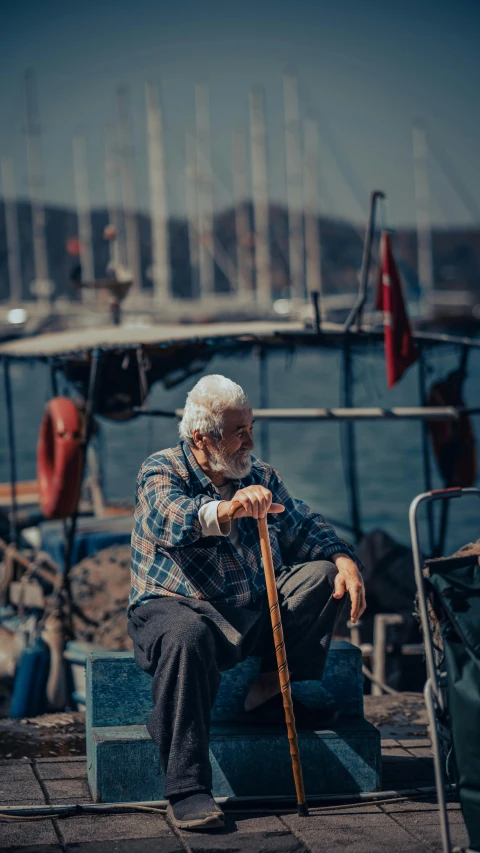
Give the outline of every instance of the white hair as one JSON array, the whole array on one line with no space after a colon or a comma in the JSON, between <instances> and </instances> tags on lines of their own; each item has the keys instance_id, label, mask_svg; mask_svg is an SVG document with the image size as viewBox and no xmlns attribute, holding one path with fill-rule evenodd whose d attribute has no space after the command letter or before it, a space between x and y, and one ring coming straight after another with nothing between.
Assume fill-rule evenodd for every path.
<instances>
[{"instance_id":1,"label":"white hair","mask_svg":"<svg viewBox=\"0 0 480 853\"><path fill-rule=\"evenodd\" d=\"M224 410L229 409L239 410L246 409L251 409L251 405L243 389L237 384L223 375L213 374L201 378L187 396L183 416L179 426L179 432L181 439L185 440L190 446L194 446L193 435L194 429L218 439L222 438Z\"/></svg>"}]
</instances>

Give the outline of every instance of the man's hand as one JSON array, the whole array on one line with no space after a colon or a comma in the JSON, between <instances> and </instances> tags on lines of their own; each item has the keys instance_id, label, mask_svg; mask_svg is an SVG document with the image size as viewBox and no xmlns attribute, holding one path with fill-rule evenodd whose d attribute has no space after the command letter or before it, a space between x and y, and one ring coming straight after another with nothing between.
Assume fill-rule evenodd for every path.
<instances>
[{"instance_id":1,"label":"man's hand","mask_svg":"<svg viewBox=\"0 0 480 853\"><path fill-rule=\"evenodd\" d=\"M366 608L365 588L362 576L356 564L347 554L338 553L333 555L332 559L338 569L338 573L335 579L335 591L332 597L339 599L343 597L346 591L349 593L351 601L351 608L350 619L354 624L361 616Z\"/></svg>"},{"instance_id":2,"label":"man's hand","mask_svg":"<svg viewBox=\"0 0 480 853\"><path fill-rule=\"evenodd\" d=\"M269 513L280 513L284 511L284 506L280 504L272 503L272 495L271 491L264 487L259 485L252 485L239 490L236 492L231 501L224 501L219 504L218 511L218 519L219 523L224 523L229 521L229 514L234 503L242 505L235 514L235 518L248 517L252 517L256 519L263 518Z\"/></svg>"}]
</instances>

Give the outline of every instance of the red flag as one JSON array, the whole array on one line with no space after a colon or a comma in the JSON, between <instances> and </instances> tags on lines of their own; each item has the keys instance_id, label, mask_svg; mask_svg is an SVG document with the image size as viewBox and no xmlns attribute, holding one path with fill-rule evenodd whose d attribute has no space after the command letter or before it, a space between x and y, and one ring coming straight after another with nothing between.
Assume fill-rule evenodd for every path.
<instances>
[{"instance_id":1,"label":"red flag","mask_svg":"<svg viewBox=\"0 0 480 853\"><path fill-rule=\"evenodd\" d=\"M379 279L375 306L377 310L382 310L384 318L384 338L387 380L388 387L392 388L401 377L407 368L417 360L418 354L413 340L409 321L404 303L399 273L393 257L389 232L382 232L380 251Z\"/></svg>"}]
</instances>

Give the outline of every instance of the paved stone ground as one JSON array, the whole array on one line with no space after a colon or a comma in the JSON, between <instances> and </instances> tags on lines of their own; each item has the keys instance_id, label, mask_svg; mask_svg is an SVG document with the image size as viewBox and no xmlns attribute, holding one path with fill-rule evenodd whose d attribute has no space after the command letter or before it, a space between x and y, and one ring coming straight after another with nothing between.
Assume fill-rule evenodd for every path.
<instances>
[{"instance_id":1,"label":"paved stone ground","mask_svg":"<svg viewBox=\"0 0 480 853\"><path fill-rule=\"evenodd\" d=\"M414 800L336 808L312 809L308 819L276 810L272 805L267 812L251 813L225 808L227 818L225 830L214 833L184 833L173 831L161 814L139 813L81 815L56 819L44 818L37 820L0 819L0 853L127 853L212 853L217 850L237 853L379 853L440 853L441 848L437 806L433 797L428 800L417 796ZM86 804L91 802L87 785L85 757L0 761L0 805L41 804ZM433 771L429 740L416 737L403 740L383 739L383 789L401 789L433 785ZM449 807L452 844L460 846L468 843L459 805L452 802Z\"/></svg>"}]
</instances>

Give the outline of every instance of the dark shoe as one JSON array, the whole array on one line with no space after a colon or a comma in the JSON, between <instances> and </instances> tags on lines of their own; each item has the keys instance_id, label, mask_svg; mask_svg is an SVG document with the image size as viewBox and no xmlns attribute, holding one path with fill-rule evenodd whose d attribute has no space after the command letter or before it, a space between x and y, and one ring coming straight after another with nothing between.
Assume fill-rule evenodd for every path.
<instances>
[{"instance_id":1,"label":"dark shoe","mask_svg":"<svg viewBox=\"0 0 480 853\"><path fill-rule=\"evenodd\" d=\"M185 830L210 830L224 827L224 814L208 792L195 792L184 795L179 795L170 798L167 808L167 816L176 827Z\"/></svg>"},{"instance_id":2,"label":"dark shoe","mask_svg":"<svg viewBox=\"0 0 480 853\"><path fill-rule=\"evenodd\" d=\"M323 709L309 707L296 698L292 697L295 721L297 728L306 728L318 730L329 728L339 717L338 710L332 706ZM241 721L257 725L286 725L282 696L278 694L253 710L245 713Z\"/></svg>"}]
</instances>

